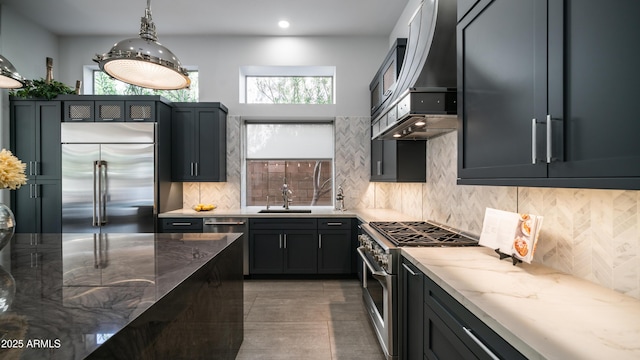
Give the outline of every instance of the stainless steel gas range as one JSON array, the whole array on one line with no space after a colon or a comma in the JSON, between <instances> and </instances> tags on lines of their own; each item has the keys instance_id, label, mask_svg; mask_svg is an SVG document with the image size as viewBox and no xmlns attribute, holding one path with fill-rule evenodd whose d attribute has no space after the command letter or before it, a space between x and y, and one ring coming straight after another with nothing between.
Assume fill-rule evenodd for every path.
<instances>
[{"instance_id":1,"label":"stainless steel gas range","mask_svg":"<svg viewBox=\"0 0 640 360\"><path fill-rule=\"evenodd\" d=\"M362 261L362 275L363 297L364 302L380 343L388 360L398 359L399 350L398 327L398 275L400 271L400 247L411 246L449 247L454 246L478 246L478 240L470 234L464 233L434 222L421 221L417 222L395 221L393 222L371 222L367 224L361 224L358 237L360 245L357 250Z\"/></svg>"}]
</instances>

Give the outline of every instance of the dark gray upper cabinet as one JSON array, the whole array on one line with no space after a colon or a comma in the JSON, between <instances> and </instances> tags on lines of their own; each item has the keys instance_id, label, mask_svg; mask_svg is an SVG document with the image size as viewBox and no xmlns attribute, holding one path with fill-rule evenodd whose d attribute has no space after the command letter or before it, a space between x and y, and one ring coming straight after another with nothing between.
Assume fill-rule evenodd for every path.
<instances>
[{"instance_id":1,"label":"dark gray upper cabinet","mask_svg":"<svg viewBox=\"0 0 640 360\"><path fill-rule=\"evenodd\" d=\"M413 141L409 140L371 140L371 168L370 181L377 182L426 182L426 141L422 140Z\"/></svg>"},{"instance_id":2,"label":"dark gray upper cabinet","mask_svg":"<svg viewBox=\"0 0 640 360\"><path fill-rule=\"evenodd\" d=\"M156 122L156 111L157 103L156 99L160 100L160 96L64 96L64 107L62 120L66 122ZM154 98L149 100L142 100L143 97L148 98Z\"/></svg>"},{"instance_id":3,"label":"dark gray upper cabinet","mask_svg":"<svg viewBox=\"0 0 640 360\"><path fill-rule=\"evenodd\" d=\"M11 141L11 150L26 166L25 173L29 179L61 179L60 118L61 114L61 103L57 101L40 101L11 99L10 113Z\"/></svg>"},{"instance_id":4,"label":"dark gray upper cabinet","mask_svg":"<svg viewBox=\"0 0 640 360\"><path fill-rule=\"evenodd\" d=\"M457 3L457 18L459 22L472 8L474 6L480 1L478 0L458 0Z\"/></svg>"},{"instance_id":5,"label":"dark gray upper cabinet","mask_svg":"<svg viewBox=\"0 0 640 360\"><path fill-rule=\"evenodd\" d=\"M384 106L383 106L394 92L396 86L396 82L403 63L406 50L407 38L398 38L387 55L378 71L371 82L369 87L371 98L371 116L374 118L379 115Z\"/></svg>"},{"instance_id":6,"label":"dark gray upper cabinet","mask_svg":"<svg viewBox=\"0 0 640 360\"><path fill-rule=\"evenodd\" d=\"M459 121L458 146L458 184L640 189L640 143L636 138L640 125L636 120L633 97L640 70L633 63L640 52L635 39L640 27L631 16L640 12L640 2L616 0L615 5L595 0L534 1L480 0L460 21L457 28Z\"/></svg>"},{"instance_id":7,"label":"dark gray upper cabinet","mask_svg":"<svg viewBox=\"0 0 640 360\"><path fill-rule=\"evenodd\" d=\"M172 181L194 181L221 182L226 181L226 124L227 108L219 103L175 103L172 112Z\"/></svg>"}]
</instances>

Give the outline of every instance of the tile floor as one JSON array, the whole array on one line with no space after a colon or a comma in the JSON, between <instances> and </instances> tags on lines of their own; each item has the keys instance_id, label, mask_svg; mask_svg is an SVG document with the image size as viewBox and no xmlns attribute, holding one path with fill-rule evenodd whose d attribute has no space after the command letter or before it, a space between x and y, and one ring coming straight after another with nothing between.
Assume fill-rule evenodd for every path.
<instances>
[{"instance_id":1,"label":"tile floor","mask_svg":"<svg viewBox=\"0 0 640 360\"><path fill-rule=\"evenodd\" d=\"M244 341L235 360L361 360L385 360L374 332L366 317L366 311L362 302L360 286L358 280L245 280L245 308Z\"/></svg>"}]
</instances>

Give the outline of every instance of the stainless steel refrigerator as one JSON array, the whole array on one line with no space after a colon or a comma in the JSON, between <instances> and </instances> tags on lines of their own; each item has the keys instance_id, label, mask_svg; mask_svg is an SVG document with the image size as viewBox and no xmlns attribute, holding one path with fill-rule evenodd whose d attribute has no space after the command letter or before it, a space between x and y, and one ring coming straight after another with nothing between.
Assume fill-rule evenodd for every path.
<instances>
[{"instance_id":1,"label":"stainless steel refrigerator","mask_svg":"<svg viewBox=\"0 0 640 360\"><path fill-rule=\"evenodd\" d=\"M105 233L124 233L154 232L156 211L155 180L156 176L155 145L155 123L93 123L62 123L61 137L62 155L62 232Z\"/></svg>"}]
</instances>

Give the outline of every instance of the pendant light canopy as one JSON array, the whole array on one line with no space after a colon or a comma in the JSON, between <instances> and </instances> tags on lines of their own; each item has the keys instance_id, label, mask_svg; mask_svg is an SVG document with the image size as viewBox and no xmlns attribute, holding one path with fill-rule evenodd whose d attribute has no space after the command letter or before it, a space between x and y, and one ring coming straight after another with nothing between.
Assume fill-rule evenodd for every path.
<instances>
[{"instance_id":1,"label":"pendant light canopy","mask_svg":"<svg viewBox=\"0 0 640 360\"><path fill-rule=\"evenodd\" d=\"M0 56L0 88L12 89L16 89L24 87L28 81L26 79L19 75L17 71L11 62L1 55Z\"/></svg>"},{"instance_id":2,"label":"pendant light canopy","mask_svg":"<svg viewBox=\"0 0 640 360\"><path fill-rule=\"evenodd\" d=\"M156 29L152 19L150 7L150 0L147 0L147 7L145 11L145 16L141 18L140 38L132 38L123 40L117 43L105 54L97 55L93 60L99 64L100 69L112 77L127 83L147 88L159 90L175 90L190 87L190 80L187 72L178 59L173 53L157 41Z\"/></svg>"}]
</instances>

